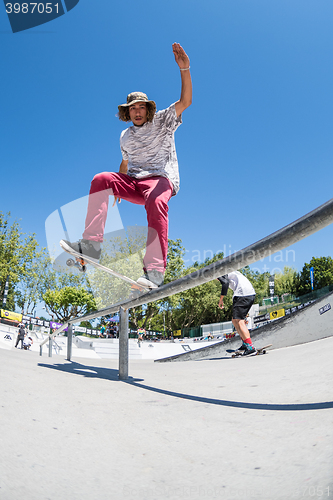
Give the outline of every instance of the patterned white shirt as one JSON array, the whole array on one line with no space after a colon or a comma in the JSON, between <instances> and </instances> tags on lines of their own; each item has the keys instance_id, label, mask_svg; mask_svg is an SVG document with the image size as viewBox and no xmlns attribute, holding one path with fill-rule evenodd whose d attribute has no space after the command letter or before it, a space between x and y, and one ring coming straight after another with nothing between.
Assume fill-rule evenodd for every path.
<instances>
[{"instance_id":1,"label":"patterned white shirt","mask_svg":"<svg viewBox=\"0 0 333 500\"><path fill-rule=\"evenodd\" d=\"M128 169L127 174L135 178L140 179L155 176L160 176L168 178L173 185L173 195L177 194L179 187L179 174L178 163L175 146L174 133L178 127L182 122L181 115L177 117L174 103L169 108L157 112L154 117L152 122L147 122L140 126L132 125L121 133L120 140L120 145L123 159L128 161Z\"/></svg>"},{"instance_id":2,"label":"patterned white shirt","mask_svg":"<svg viewBox=\"0 0 333 500\"><path fill-rule=\"evenodd\" d=\"M229 282L230 287L234 292L234 296L250 296L256 294L255 290L250 282L243 274L238 271L234 271L227 275Z\"/></svg>"}]
</instances>

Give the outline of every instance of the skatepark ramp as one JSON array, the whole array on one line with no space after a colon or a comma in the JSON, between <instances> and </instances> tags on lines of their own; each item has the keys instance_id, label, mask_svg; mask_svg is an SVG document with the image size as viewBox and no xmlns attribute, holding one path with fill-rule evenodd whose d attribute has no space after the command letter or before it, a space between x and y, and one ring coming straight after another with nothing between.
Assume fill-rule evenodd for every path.
<instances>
[{"instance_id":1,"label":"skatepark ramp","mask_svg":"<svg viewBox=\"0 0 333 500\"><path fill-rule=\"evenodd\" d=\"M143 294L134 299L129 299L92 313L72 319L68 323L68 348L67 359L71 359L72 324L115 313L119 311L120 319L119 342L119 378L123 380L128 378L128 310L134 307L150 303L198 286L208 282L220 276L252 264L288 247L327 226L333 222L333 197L332 199L300 218L279 230L253 244L222 259L179 279ZM52 334L56 336L67 325ZM40 348L40 353L42 353L43 342Z\"/></svg>"},{"instance_id":2,"label":"skatepark ramp","mask_svg":"<svg viewBox=\"0 0 333 500\"><path fill-rule=\"evenodd\" d=\"M267 345L272 344L271 349L293 346L325 338L333 335L333 291L301 309L287 316L274 320L267 324L252 331L251 337L256 347L260 348ZM235 349L240 345L240 341L239 337L234 338L227 340L193 351L188 351L175 356L155 360L155 362L169 362L220 358L228 356L227 349Z\"/></svg>"}]
</instances>

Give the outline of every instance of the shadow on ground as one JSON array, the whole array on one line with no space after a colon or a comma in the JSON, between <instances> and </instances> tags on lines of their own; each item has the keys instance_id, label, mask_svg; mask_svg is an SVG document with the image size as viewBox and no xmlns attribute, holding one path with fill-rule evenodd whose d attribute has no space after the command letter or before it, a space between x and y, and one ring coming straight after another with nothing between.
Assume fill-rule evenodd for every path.
<instances>
[{"instance_id":1,"label":"shadow on ground","mask_svg":"<svg viewBox=\"0 0 333 500\"><path fill-rule=\"evenodd\" d=\"M157 393L179 398L190 400L207 404L248 409L279 411L293 411L316 410L331 408L333 408L333 401L328 402L316 403L294 404L273 404L251 403L224 400L202 397L169 391L148 386L138 383L135 381L126 381L128 384Z\"/></svg>"},{"instance_id":2,"label":"shadow on ground","mask_svg":"<svg viewBox=\"0 0 333 500\"><path fill-rule=\"evenodd\" d=\"M97 378L107 380L115 381L119 381L118 371L117 369L113 369L81 364L76 362L68 362L64 364L54 364L38 363L39 368L40 367L72 374L84 376L86 378ZM128 381L142 381L142 379L134 379L133 377L129 377Z\"/></svg>"},{"instance_id":3,"label":"shadow on ground","mask_svg":"<svg viewBox=\"0 0 333 500\"><path fill-rule=\"evenodd\" d=\"M74 362L69 362L65 364L47 364L39 363L38 366L45 368L51 369L82 376L86 378L97 378L107 380L122 382L140 389L176 398L199 402L199 403L238 408L271 411L307 411L328 409L333 407L333 401L314 403L290 404L275 404L253 403L223 400L198 396L171 391L142 384L142 379L137 379L130 377L125 381L119 381L118 370L114 369L90 366Z\"/></svg>"}]
</instances>

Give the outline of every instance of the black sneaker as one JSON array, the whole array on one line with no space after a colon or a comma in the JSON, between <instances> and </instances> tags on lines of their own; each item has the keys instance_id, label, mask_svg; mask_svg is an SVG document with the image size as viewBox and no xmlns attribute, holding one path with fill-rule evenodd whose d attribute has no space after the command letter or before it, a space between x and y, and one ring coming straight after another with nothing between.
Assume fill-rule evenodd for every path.
<instances>
[{"instance_id":1,"label":"black sneaker","mask_svg":"<svg viewBox=\"0 0 333 500\"><path fill-rule=\"evenodd\" d=\"M154 289L157 288L163 284L164 280L164 273L160 272L156 270L149 270L146 272L137 281L137 283L143 286Z\"/></svg>"},{"instance_id":2,"label":"black sneaker","mask_svg":"<svg viewBox=\"0 0 333 500\"><path fill-rule=\"evenodd\" d=\"M68 251L74 250L76 252L82 255L82 257L86 256L93 259L98 261L100 257L101 253L101 249L97 250L95 248L90 240L82 239L76 242L70 242L66 240L61 240L62 247L65 249L68 247Z\"/></svg>"},{"instance_id":3,"label":"black sneaker","mask_svg":"<svg viewBox=\"0 0 333 500\"><path fill-rule=\"evenodd\" d=\"M256 355L257 353L257 352L253 345L244 345L244 351L242 355L245 356L249 356Z\"/></svg>"}]
</instances>

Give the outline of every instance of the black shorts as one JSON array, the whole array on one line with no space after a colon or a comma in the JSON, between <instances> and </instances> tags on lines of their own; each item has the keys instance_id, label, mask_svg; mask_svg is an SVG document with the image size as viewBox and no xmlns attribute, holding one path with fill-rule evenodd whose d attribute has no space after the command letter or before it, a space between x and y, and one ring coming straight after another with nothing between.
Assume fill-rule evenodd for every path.
<instances>
[{"instance_id":1,"label":"black shorts","mask_svg":"<svg viewBox=\"0 0 333 500\"><path fill-rule=\"evenodd\" d=\"M250 295L252 296L234 296L233 299L233 311L232 318L235 319L241 320L245 320L248 313L255 300L255 295Z\"/></svg>"}]
</instances>

